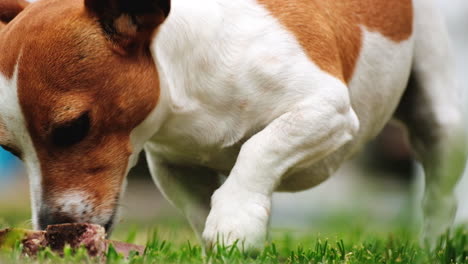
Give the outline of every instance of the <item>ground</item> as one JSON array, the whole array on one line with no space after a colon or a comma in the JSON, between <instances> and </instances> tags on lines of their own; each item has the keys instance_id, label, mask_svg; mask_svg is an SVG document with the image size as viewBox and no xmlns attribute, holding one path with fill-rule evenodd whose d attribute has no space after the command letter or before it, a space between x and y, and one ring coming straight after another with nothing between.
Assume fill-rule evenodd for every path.
<instances>
[{"instance_id":1,"label":"ground","mask_svg":"<svg viewBox=\"0 0 468 264\"><path fill-rule=\"evenodd\" d=\"M417 238L418 229L406 212L385 222L362 210L354 210L330 212L321 216L310 218L308 224L288 229L273 227L270 238L262 252L243 252L241 244L227 249L220 244L215 252L204 255L192 232L182 217L168 207L156 209L160 214L149 222L142 221L135 218L125 219L120 223L112 238L128 242L148 245L144 256L133 255L126 259L110 250L105 263L301 263L429 263L468 263L468 229L461 226L448 239L445 235L433 252L420 247ZM74 253L68 250L63 259L45 249L37 258L29 258L20 255L21 250L18 246L15 250L0 250L0 263L98 263L99 260L89 258L83 250ZM29 208L22 206L28 202L12 201L12 204L0 204L0 215L4 217L0 222L0 228L8 226L30 227L29 222L24 220L29 217Z\"/></svg>"},{"instance_id":2,"label":"ground","mask_svg":"<svg viewBox=\"0 0 468 264\"><path fill-rule=\"evenodd\" d=\"M461 224L451 235L449 240L445 235L435 250L431 251L418 246L419 221L415 213L420 208L418 198L411 194L414 188L408 180L395 179L394 176L361 169L354 163L345 166L330 181L308 192L297 194L280 194L275 196L274 203L271 235L262 252L246 253L242 251L242 245L232 248L218 247L216 253L204 255L199 244L184 218L164 200L144 172L139 176L134 174L130 176L130 182L126 197L121 204L124 212L111 239L134 243L148 246L144 256L133 255L129 259L125 259L110 251L106 263L306 263L405 263L409 264L468 263L468 229ZM0 229L6 227L16 227L31 228L27 180L24 175L15 181L0 186ZM82 250L74 253L67 251L64 258L60 258L46 250L36 258L27 258L19 254L21 249L14 250L0 250L0 263L94 263L99 261L91 259Z\"/></svg>"},{"instance_id":3,"label":"ground","mask_svg":"<svg viewBox=\"0 0 468 264\"><path fill-rule=\"evenodd\" d=\"M320 223L315 223L314 227L307 230L273 230L271 238L262 252L243 252L241 244L230 248L218 246L216 253L208 253L205 257L200 247L194 239L193 235L187 225L182 222L161 220L152 231L143 229L136 226L119 228L113 238L129 242L144 243L148 246L144 256L133 255L128 260L109 249L106 263L412 263L468 263L468 234L464 228L460 228L451 235L451 240L444 236L434 251L425 250L418 246L414 232L406 228L400 223L396 223L392 230L378 231L372 227L368 228L361 217L344 216L335 216ZM18 253L22 250L18 248L14 250L3 250L0 256L0 263L97 263L99 260L89 258L82 250L75 253L69 251L65 252L65 257L61 258L45 250L36 258L23 257Z\"/></svg>"}]
</instances>

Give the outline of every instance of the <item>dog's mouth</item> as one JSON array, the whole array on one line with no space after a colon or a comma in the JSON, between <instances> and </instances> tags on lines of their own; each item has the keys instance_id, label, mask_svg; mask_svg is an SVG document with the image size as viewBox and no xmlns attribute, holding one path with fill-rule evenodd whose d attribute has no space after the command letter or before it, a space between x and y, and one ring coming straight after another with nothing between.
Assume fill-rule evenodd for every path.
<instances>
[{"instance_id":1,"label":"dog's mouth","mask_svg":"<svg viewBox=\"0 0 468 264\"><path fill-rule=\"evenodd\" d=\"M114 209L113 214L112 214L110 219L104 226L104 228L106 232L106 238L109 238L111 235L113 231L114 227L114 223L116 215L117 209Z\"/></svg>"},{"instance_id":2,"label":"dog's mouth","mask_svg":"<svg viewBox=\"0 0 468 264\"><path fill-rule=\"evenodd\" d=\"M120 193L116 198L116 205L113 210L111 215L107 223L103 226L105 229L106 233L106 237L109 238L111 235L114 229L114 225L117 217L119 205L118 207L118 201L120 201Z\"/></svg>"}]
</instances>

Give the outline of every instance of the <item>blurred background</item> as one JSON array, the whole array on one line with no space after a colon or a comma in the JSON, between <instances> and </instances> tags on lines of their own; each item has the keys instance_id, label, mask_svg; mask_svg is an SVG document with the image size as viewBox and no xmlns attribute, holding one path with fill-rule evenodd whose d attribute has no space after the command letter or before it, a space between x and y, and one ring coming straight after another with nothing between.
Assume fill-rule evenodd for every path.
<instances>
[{"instance_id":1,"label":"blurred background","mask_svg":"<svg viewBox=\"0 0 468 264\"><path fill-rule=\"evenodd\" d=\"M403 226L412 224L416 226L419 221L420 202L423 183L421 168L411 160L411 152L406 142L404 133L398 126L389 125L376 140L369 145L361 154L341 168L336 175L322 185L305 192L291 194L281 193L274 196L272 224L274 230L287 230L293 233L299 233L305 229L325 230L335 222L339 222L347 228L352 228L352 223L358 223L371 229L382 230L396 223ZM193 237L183 217L165 201L153 183L143 157L140 163L129 175L129 187L122 203L123 211L121 223L116 232L117 239L125 236L130 228L146 229L159 228L166 232L179 234L185 230L186 236L178 236L183 240ZM0 227L10 225L30 227L30 210L27 178L20 162L8 153L0 149ZM468 76L468 0L436 0L446 19L452 40L454 53L458 67L458 79L460 84L467 90ZM457 191L460 201L460 209L457 216L457 223L468 221L468 176L465 176Z\"/></svg>"}]
</instances>

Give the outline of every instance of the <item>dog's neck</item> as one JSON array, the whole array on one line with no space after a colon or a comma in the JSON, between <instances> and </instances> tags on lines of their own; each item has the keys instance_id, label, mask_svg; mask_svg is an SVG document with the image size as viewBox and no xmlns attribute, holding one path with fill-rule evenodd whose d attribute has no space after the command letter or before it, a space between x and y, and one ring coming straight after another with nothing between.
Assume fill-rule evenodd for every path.
<instances>
[{"instance_id":1,"label":"dog's neck","mask_svg":"<svg viewBox=\"0 0 468 264\"><path fill-rule=\"evenodd\" d=\"M228 32L226 28L232 20L226 12L229 7L223 4L232 5L229 1L221 0L205 0L201 3L188 0L173 1L170 14L155 36L152 46L154 60L157 67L161 82L159 103L148 119L159 120L159 123L153 122L153 130L157 131L166 117L175 112L191 112L195 107L193 97L202 88L206 89L207 84L202 81L209 75L211 80L219 70L221 59L216 55L223 54L227 56L234 51L230 48L232 40L227 43L221 43L223 34ZM231 60L224 60L225 64Z\"/></svg>"},{"instance_id":2,"label":"dog's neck","mask_svg":"<svg viewBox=\"0 0 468 264\"><path fill-rule=\"evenodd\" d=\"M236 82L235 75L239 72L237 68L244 64L241 60L245 58L244 54L256 39L262 28L267 29L269 25L265 25L263 20L251 15L262 13L257 11L249 13L251 8L261 8L250 0L240 0L236 1L224 0L206 0L199 2L188 0L173 1L170 15L158 31L152 45L152 49L161 81L161 100L167 99L170 106L171 111L184 112L189 112L197 107L194 100L202 93L210 92L210 86L221 85L226 86L228 81Z\"/></svg>"}]
</instances>

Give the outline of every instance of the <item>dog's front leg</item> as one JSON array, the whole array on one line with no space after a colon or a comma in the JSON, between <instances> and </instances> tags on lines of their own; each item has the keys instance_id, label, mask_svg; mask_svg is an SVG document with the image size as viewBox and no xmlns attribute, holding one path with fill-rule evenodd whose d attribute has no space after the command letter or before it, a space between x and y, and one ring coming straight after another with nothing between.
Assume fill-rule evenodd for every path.
<instances>
[{"instance_id":1,"label":"dog's front leg","mask_svg":"<svg viewBox=\"0 0 468 264\"><path fill-rule=\"evenodd\" d=\"M359 127L359 121L349 102L348 91L344 88L337 91L332 89L326 92L327 96L317 96L298 105L289 112L282 115L257 134L248 140L242 147L235 165L225 183L212 196L212 208L206 222L203 238L209 247L218 242L227 245L231 245L237 241L246 248L255 248L262 247L267 234L267 228L270 212L272 194L280 183L283 175L296 166L307 166L322 159L331 153L337 150L352 139Z\"/></svg>"}]
</instances>

